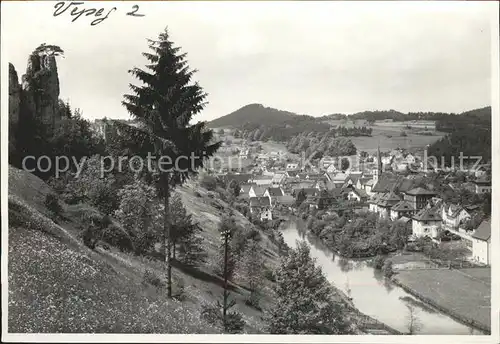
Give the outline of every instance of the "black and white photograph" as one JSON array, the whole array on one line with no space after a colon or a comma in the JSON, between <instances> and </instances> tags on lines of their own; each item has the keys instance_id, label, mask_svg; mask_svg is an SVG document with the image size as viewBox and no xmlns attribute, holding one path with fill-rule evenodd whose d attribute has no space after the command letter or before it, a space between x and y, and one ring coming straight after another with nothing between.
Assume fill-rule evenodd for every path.
<instances>
[{"instance_id":1,"label":"black and white photograph","mask_svg":"<svg viewBox=\"0 0 500 344\"><path fill-rule=\"evenodd\" d=\"M2 341L21 342L123 341L149 342L389 342L498 343L500 322L500 220L498 213L500 197L499 44L499 2L491 1L5 1L1 3L1 101Z\"/></svg>"}]
</instances>

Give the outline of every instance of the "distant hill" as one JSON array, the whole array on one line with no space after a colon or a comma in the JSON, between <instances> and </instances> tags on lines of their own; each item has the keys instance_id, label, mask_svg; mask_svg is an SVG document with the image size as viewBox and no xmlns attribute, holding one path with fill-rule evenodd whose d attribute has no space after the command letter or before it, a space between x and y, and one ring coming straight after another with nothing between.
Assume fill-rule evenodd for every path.
<instances>
[{"instance_id":1,"label":"distant hill","mask_svg":"<svg viewBox=\"0 0 500 344\"><path fill-rule=\"evenodd\" d=\"M249 104L229 114L216 119L208 123L208 126L212 128L227 127L239 127L245 124L256 125L273 125L285 123L289 121L293 121L298 117L303 117L294 113L286 111L279 110L265 106L261 104ZM312 116L302 116L307 117L313 118Z\"/></svg>"}]
</instances>

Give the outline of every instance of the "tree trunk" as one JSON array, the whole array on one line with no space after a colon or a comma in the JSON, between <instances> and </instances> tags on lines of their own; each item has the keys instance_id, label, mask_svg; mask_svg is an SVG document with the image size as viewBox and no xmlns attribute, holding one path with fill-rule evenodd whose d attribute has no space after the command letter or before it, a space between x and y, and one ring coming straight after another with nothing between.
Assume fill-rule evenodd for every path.
<instances>
[{"instance_id":1,"label":"tree trunk","mask_svg":"<svg viewBox=\"0 0 500 344\"><path fill-rule=\"evenodd\" d=\"M163 180L164 192L164 228L163 232L164 252L167 268L167 295L170 299L172 296L172 284L171 261L171 242L169 216L169 204L170 188L168 174L164 174Z\"/></svg>"}]
</instances>

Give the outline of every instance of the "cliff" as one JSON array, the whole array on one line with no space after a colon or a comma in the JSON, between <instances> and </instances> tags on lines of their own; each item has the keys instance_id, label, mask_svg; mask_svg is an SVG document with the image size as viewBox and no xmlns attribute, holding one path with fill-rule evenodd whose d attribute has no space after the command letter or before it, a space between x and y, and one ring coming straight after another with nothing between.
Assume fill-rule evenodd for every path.
<instances>
[{"instance_id":1,"label":"cliff","mask_svg":"<svg viewBox=\"0 0 500 344\"><path fill-rule=\"evenodd\" d=\"M19 121L20 112L21 94L21 87L18 79L18 75L13 65L9 62L9 147L15 147L15 134Z\"/></svg>"},{"instance_id":2,"label":"cliff","mask_svg":"<svg viewBox=\"0 0 500 344\"><path fill-rule=\"evenodd\" d=\"M48 55L35 52L29 56L26 74L22 77L23 100L26 111L45 123L53 126L59 114L58 107L60 89L58 75L56 60L54 55Z\"/></svg>"}]
</instances>

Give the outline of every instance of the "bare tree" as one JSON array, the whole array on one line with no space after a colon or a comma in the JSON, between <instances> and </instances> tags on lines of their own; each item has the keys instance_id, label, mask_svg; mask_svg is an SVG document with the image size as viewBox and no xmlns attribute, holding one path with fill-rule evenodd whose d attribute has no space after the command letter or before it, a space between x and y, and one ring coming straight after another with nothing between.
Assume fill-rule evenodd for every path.
<instances>
[{"instance_id":1,"label":"bare tree","mask_svg":"<svg viewBox=\"0 0 500 344\"><path fill-rule=\"evenodd\" d=\"M422 324L419 318L418 317L418 311L416 307L415 309L415 306L411 304L407 304L406 306L408 309L408 315L406 316L408 333L409 334L411 335L416 333L421 330L422 326Z\"/></svg>"}]
</instances>

